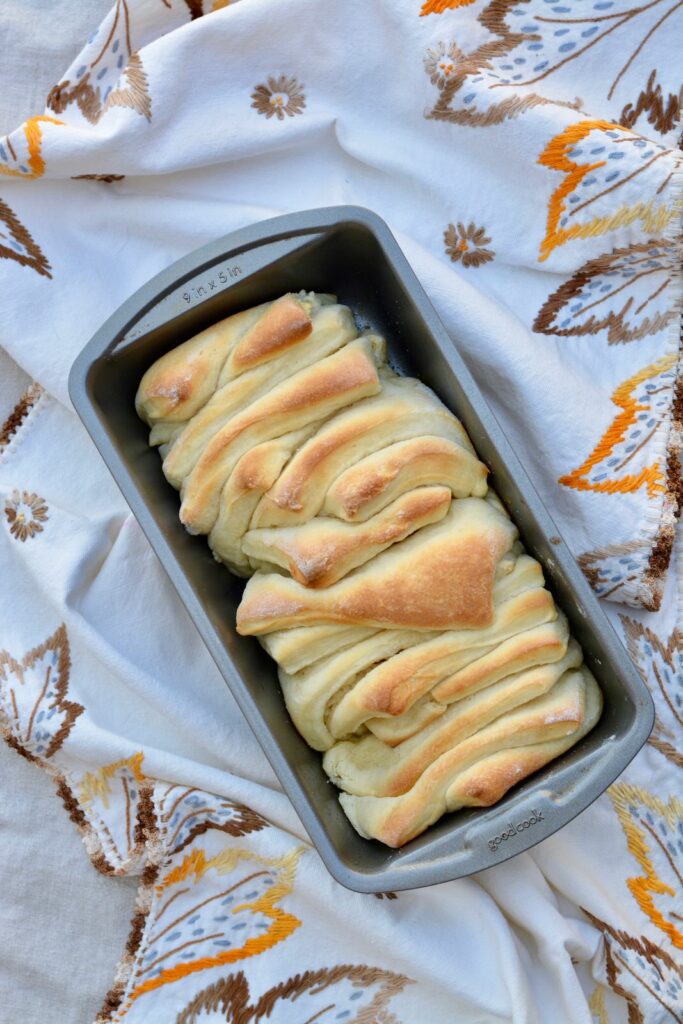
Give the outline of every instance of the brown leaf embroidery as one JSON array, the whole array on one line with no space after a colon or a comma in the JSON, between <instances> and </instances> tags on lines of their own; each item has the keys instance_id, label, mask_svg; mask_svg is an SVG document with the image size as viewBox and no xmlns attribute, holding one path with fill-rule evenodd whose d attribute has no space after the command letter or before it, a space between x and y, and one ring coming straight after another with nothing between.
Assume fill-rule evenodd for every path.
<instances>
[{"instance_id":1,"label":"brown leaf embroidery","mask_svg":"<svg viewBox=\"0 0 683 1024\"><path fill-rule=\"evenodd\" d=\"M654 127L657 132L664 134L673 130L679 124L681 113L681 96L683 92L683 86L678 94L669 93L665 101L660 83L656 82L657 70L651 72L646 85L639 95L635 103L627 103L624 107L619 118L619 123L633 128L642 114L647 114L647 121Z\"/></svg>"},{"instance_id":2,"label":"brown leaf embroidery","mask_svg":"<svg viewBox=\"0 0 683 1024\"><path fill-rule=\"evenodd\" d=\"M15 435L33 407L34 407L44 390L42 386L36 382L32 382L22 396L0 428L0 453L7 446Z\"/></svg>"},{"instance_id":3,"label":"brown leaf embroidery","mask_svg":"<svg viewBox=\"0 0 683 1024\"><path fill-rule=\"evenodd\" d=\"M85 174L81 175L73 175L71 180L90 180L110 184L124 179L126 175L118 174Z\"/></svg>"},{"instance_id":4,"label":"brown leaf embroidery","mask_svg":"<svg viewBox=\"0 0 683 1024\"><path fill-rule=\"evenodd\" d=\"M29 651L19 663L6 651L0 651L0 717L6 739L22 749L31 758L49 759L61 748L76 720L85 711L81 705L67 699L71 664L69 643L66 627L62 625L45 642Z\"/></svg>"},{"instance_id":5,"label":"brown leaf embroidery","mask_svg":"<svg viewBox=\"0 0 683 1024\"><path fill-rule=\"evenodd\" d=\"M485 228L477 228L472 222L466 227L460 221L456 226L450 223L444 233L445 252L453 262L461 262L465 268L478 267L494 259L495 253L490 249L485 247L492 241L485 233Z\"/></svg>"},{"instance_id":6,"label":"brown leaf embroidery","mask_svg":"<svg viewBox=\"0 0 683 1024\"><path fill-rule=\"evenodd\" d=\"M126 0L118 0L112 12L89 43L74 69L73 76L54 86L47 98L47 107L60 114L72 103L76 103L84 116L90 123L96 124L107 110L114 106L126 107L136 111L147 119L151 120L151 101L148 90L148 81L139 54L132 50L129 9Z\"/></svg>"},{"instance_id":7,"label":"brown leaf embroidery","mask_svg":"<svg viewBox=\"0 0 683 1024\"><path fill-rule=\"evenodd\" d=\"M251 106L268 119L274 116L279 120L283 120L286 116L292 117L303 112L306 105L303 87L296 78L281 75L277 78L268 77L266 85L262 84L257 85L251 97L252 101Z\"/></svg>"},{"instance_id":8,"label":"brown leaf embroidery","mask_svg":"<svg viewBox=\"0 0 683 1024\"><path fill-rule=\"evenodd\" d=\"M175 853L180 852L196 838L210 830L219 830L237 838L262 829L268 824L260 815L245 806L193 788L178 786L170 786L165 790L159 806L160 826L164 833L169 850Z\"/></svg>"},{"instance_id":9,"label":"brown leaf embroidery","mask_svg":"<svg viewBox=\"0 0 683 1024\"><path fill-rule=\"evenodd\" d=\"M428 49L425 61L425 68L431 80L439 89L439 96L433 107L425 115L426 119L444 120L452 123L483 127L499 124L537 106L550 104L579 110L583 103L578 97L573 101L552 99L527 90L523 94L512 91L517 87L517 79L524 77L519 68L508 72L514 65L508 58L512 51L523 46L536 48L539 37L535 23L530 29L531 14L522 25L522 32L510 27L506 21L512 9L519 8L518 0L492 0L479 14L477 20L489 34L482 44L468 53L462 52L455 42L448 44L442 42L434 49ZM434 75L434 66L442 56L457 53L455 67L446 75ZM438 13L447 7L465 6L465 3L452 3L447 0L429 0L421 14ZM501 87L505 91L499 100ZM531 64L536 64L536 54ZM528 61L525 53L523 64Z\"/></svg>"},{"instance_id":10,"label":"brown leaf embroidery","mask_svg":"<svg viewBox=\"0 0 683 1024\"><path fill-rule=\"evenodd\" d=\"M656 709L656 724L648 742L678 767L683 767L683 633L675 629L666 642L645 625L624 615L620 616L626 637L629 655L652 691Z\"/></svg>"},{"instance_id":11,"label":"brown leaf embroidery","mask_svg":"<svg viewBox=\"0 0 683 1024\"><path fill-rule=\"evenodd\" d=\"M279 1021L286 1012L285 1004L296 1004L297 1020L312 1022L324 1016L330 1019L343 1019L346 1024L365 1024L396 1021L395 1017L386 1013L387 1004L411 981L406 976L377 968L362 966L340 965L335 967L306 971L270 988L255 1003L251 1003L248 981L242 971L224 978L200 992L176 1018L176 1024L199 1024L203 1020L216 1019L212 1015L221 1014L228 1024L260 1024L264 1021Z\"/></svg>"},{"instance_id":12,"label":"brown leaf embroidery","mask_svg":"<svg viewBox=\"0 0 683 1024\"><path fill-rule=\"evenodd\" d=\"M194 20L204 15L203 6L203 0L184 0L189 12L191 20Z\"/></svg>"},{"instance_id":13,"label":"brown leaf embroidery","mask_svg":"<svg viewBox=\"0 0 683 1024\"><path fill-rule=\"evenodd\" d=\"M50 264L44 255L40 247L34 240L30 233L13 212L8 205L0 199L0 257L9 258L24 266L30 267L43 276L50 278L52 277Z\"/></svg>"},{"instance_id":14,"label":"brown leaf embroidery","mask_svg":"<svg viewBox=\"0 0 683 1024\"><path fill-rule=\"evenodd\" d=\"M609 253L588 261L547 299L536 318L532 329L540 333L561 337L593 335L606 328L608 344L627 343L663 330L679 315L679 304L673 295L677 279L677 259L675 246L663 240L654 240L616 249Z\"/></svg>"},{"instance_id":15,"label":"brown leaf embroidery","mask_svg":"<svg viewBox=\"0 0 683 1024\"><path fill-rule=\"evenodd\" d=\"M675 517L672 513L670 523L666 510L672 500L665 495L663 520L654 539L645 537L609 545L584 552L577 556L577 561L588 581L599 597L651 611L659 610L663 596L664 582L672 551L675 532ZM671 482L667 478L667 487Z\"/></svg>"},{"instance_id":16,"label":"brown leaf embroidery","mask_svg":"<svg viewBox=\"0 0 683 1024\"><path fill-rule=\"evenodd\" d=\"M490 33L481 45L464 56L455 74L450 76L445 84L440 84L441 94L428 117L479 126L499 123L537 105L551 103L579 109L584 105L578 98L572 103L558 101L552 96L528 91L530 87L544 88L545 80L589 52L597 60L595 47L621 52L621 41L611 35L654 7L664 11L653 24L644 24L641 39L635 26L630 31L636 48L623 47L624 62L610 86L607 98L611 98L636 56L663 26L675 31L668 19L680 9L680 0L653 0L645 5L631 4L621 11L614 9L605 14L602 5L592 5L585 11L577 7L561 6L549 10L543 0L492 0L482 9L477 20ZM426 0L420 14L433 14L464 5L460 0Z\"/></svg>"},{"instance_id":17,"label":"brown leaf embroidery","mask_svg":"<svg viewBox=\"0 0 683 1024\"><path fill-rule=\"evenodd\" d=\"M667 951L644 936L638 937L613 927L582 908L587 917L604 935L605 964L606 980L612 990L626 1001L628 1008L628 1024L648 1024L655 1021L670 1021L674 1024L681 1024L683 1019L679 1012L683 995L683 971Z\"/></svg>"},{"instance_id":18,"label":"brown leaf embroidery","mask_svg":"<svg viewBox=\"0 0 683 1024\"><path fill-rule=\"evenodd\" d=\"M100 870L115 874L133 873L140 862L146 858L146 842L152 834L158 836L153 801L153 782L142 772L143 752L138 752L131 757L122 758L85 773L75 785L78 806L95 825L106 855L106 868L99 866Z\"/></svg>"}]
</instances>

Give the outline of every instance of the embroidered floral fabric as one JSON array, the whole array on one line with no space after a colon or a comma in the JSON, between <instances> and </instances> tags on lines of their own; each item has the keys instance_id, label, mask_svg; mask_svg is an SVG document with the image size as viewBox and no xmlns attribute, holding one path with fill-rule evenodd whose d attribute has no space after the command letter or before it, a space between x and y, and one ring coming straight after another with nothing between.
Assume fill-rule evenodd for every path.
<instances>
[{"instance_id":1,"label":"embroidered floral fabric","mask_svg":"<svg viewBox=\"0 0 683 1024\"><path fill-rule=\"evenodd\" d=\"M96 869L109 875L136 874L141 881L130 937L97 1022L297 1021L572 1022L655 1024L683 1019L681 962L683 670L677 518L681 496L680 273L681 155L679 150L681 5L673 0L406 0L404 4L183 0L119 0L36 113L0 143L0 271L3 277L2 344L35 381L0 430L0 719L9 746L48 771ZM653 693L658 719L650 742L609 792L570 826L531 852L469 880L382 899L345 892L327 875L138 528L69 407L65 385L72 359L107 315L148 277L184 253L223 232L280 211L341 202L371 206L389 221Z\"/></svg>"}]
</instances>

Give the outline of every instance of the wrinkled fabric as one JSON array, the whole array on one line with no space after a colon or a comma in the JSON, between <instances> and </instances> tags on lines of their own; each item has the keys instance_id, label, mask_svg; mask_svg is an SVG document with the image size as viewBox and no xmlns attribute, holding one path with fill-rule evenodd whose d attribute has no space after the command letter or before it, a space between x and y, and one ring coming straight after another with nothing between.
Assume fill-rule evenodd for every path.
<instances>
[{"instance_id":1,"label":"wrinkled fabric","mask_svg":"<svg viewBox=\"0 0 683 1024\"><path fill-rule=\"evenodd\" d=\"M0 430L0 567L0 714L8 743L49 772L97 871L141 879L129 940L97 1020L113 1021L286 1020L524 1022L667 1022L681 1013L680 900L683 847L680 792L683 680L679 610L681 550L675 539L679 495L680 170L677 57L683 14L674 3L516 1L336 4L244 0L224 6L204 0L120 0L51 92L46 107L0 142L0 270L4 285L1 344L33 382ZM66 383L72 361L103 320L147 278L205 241L279 212L342 203L369 206L387 220L653 693L658 718L651 740L607 794L565 829L529 852L471 879L380 898L348 893L329 877L163 572L69 404Z\"/></svg>"}]
</instances>

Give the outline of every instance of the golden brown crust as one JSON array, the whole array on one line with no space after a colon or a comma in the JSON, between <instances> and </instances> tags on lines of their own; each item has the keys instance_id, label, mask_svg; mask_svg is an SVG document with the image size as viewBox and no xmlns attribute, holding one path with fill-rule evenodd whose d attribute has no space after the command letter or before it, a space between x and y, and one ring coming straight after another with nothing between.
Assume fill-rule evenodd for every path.
<instances>
[{"instance_id":1,"label":"golden brown crust","mask_svg":"<svg viewBox=\"0 0 683 1024\"><path fill-rule=\"evenodd\" d=\"M136 397L136 408L138 415L151 425L158 420L174 422L185 421L197 412L213 394L222 368L231 347L245 330L263 314L269 303L229 317L168 352L150 367L141 380Z\"/></svg>"},{"instance_id":2,"label":"golden brown crust","mask_svg":"<svg viewBox=\"0 0 683 1024\"><path fill-rule=\"evenodd\" d=\"M298 444L306 438L307 431L303 430L257 445L240 458L224 486L220 498L219 512L215 523L209 535L209 544L216 558L239 575L250 576L252 572L251 566L242 549L242 538L248 529L253 512L261 497L272 484Z\"/></svg>"},{"instance_id":3,"label":"golden brown crust","mask_svg":"<svg viewBox=\"0 0 683 1024\"><path fill-rule=\"evenodd\" d=\"M321 428L299 451L259 506L254 518L254 527L267 527L303 523L319 513L322 508L328 487L340 473L363 457L398 440L422 434L426 430L441 434L457 442L463 430L453 416L444 409L416 382L383 378L380 394L338 414Z\"/></svg>"},{"instance_id":4,"label":"golden brown crust","mask_svg":"<svg viewBox=\"0 0 683 1024\"><path fill-rule=\"evenodd\" d=\"M368 565L325 590L310 591L290 579L256 573L247 586L237 614L237 630L244 635L255 635L294 625L329 622L423 629L450 629L485 626L493 616L492 591L496 565L515 540L516 529L481 499L471 498L453 503L448 516L440 523L425 528L412 537L378 556Z\"/></svg>"},{"instance_id":5,"label":"golden brown crust","mask_svg":"<svg viewBox=\"0 0 683 1024\"><path fill-rule=\"evenodd\" d=\"M394 630L383 630L360 642L350 646L294 675L280 671L279 676L287 707L294 722L301 734L314 749L325 750L332 746L334 740L327 727L327 710L354 680L357 676L362 675L375 660L389 657L419 641L422 635L419 631L398 629Z\"/></svg>"},{"instance_id":6,"label":"golden brown crust","mask_svg":"<svg viewBox=\"0 0 683 1024\"><path fill-rule=\"evenodd\" d=\"M313 326L312 321L300 301L290 295L285 295L274 302L259 321L247 331L235 347L229 358L233 369L237 373L255 366L281 353L305 338L312 332Z\"/></svg>"},{"instance_id":7,"label":"golden brown crust","mask_svg":"<svg viewBox=\"0 0 683 1024\"><path fill-rule=\"evenodd\" d=\"M451 440L437 436L420 436L398 442L368 456L348 469L335 480L326 495L323 512L349 521L366 520L406 491L421 486L441 484L449 487L455 497L482 496L486 493L487 468L473 455Z\"/></svg>"},{"instance_id":8,"label":"golden brown crust","mask_svg":"<svg viewBox=\"0 0 683 1024\"><path fill-rule=\"evenodd\" d=\"M339 787L353 795L374 796L395 796L406 792L416 783L422 773L442 754L508 712L545 693L562 678L565 672L577 667L583 658L580 649L573 640L565 656L555 664L538 666L507 677L445 708L442 716L398 746L391 748L372 735L336 743L325 756L325 769Z\"/></svg>"},{"instance_id":9,"label":"golden brown crust","mask_svg":"<svg viewBox=\"0 0 683 1024\"><path fill-rule=\"evenodd\" d=\"M181 519L191 532L206 532L215 555L238 574L251 577L238 610L238 632L259 637L278 662L282 690L293 721L311 746L326 753L325 768L344 790L342 805L359 833L399 847L450 809L489 805L502 797L510 786L572 745L598 720L601 696L545 585L539 564L526 555L462 425L427 387L386 367L386 342L372 333L359 338L351 312L332 296L300 292L232 316L163 356L145 374L135 399L139 414L151 427L150 444L159 445L167 479L182 492Z\"/></svg>"},{"instance_id":10,"label":"golden brown crust","mask_svg":"<svg viewBox=\"0 0 683 1024\"><path fill-rule=\"evenodd\" d=\"M506 676L534 665L560 660L566 652L568 640L566 620L558 619L521 632L505 640L472 650L459 648L457 634L442 634L446 642L441 644L437 641L422 645L381 664L364 678L339 704L330 721L330 732L340 739L355 731L362 723L375 733L378 718L401 718L404 729L410 721L409 711L427 692L436 704L446 705L494 683ZM438 715L437 706L431 706L434 716ZM447 638L453 636L450 651Z\"/></svg>"},{"instance_id":11,"label":"golden brown crust","mask_svg":"<svg viewBox=\"0 0 683 1024\"><path fill-rule=\"evenodd\" d=\"M243 537L243 550L255 568L268 571L274 566L284 567L296 581L307 587L327 587L393 544L402 540L423 526L437 522L445 516L451 503L451 491L444 487L421 487L400 497L376 516L362 524L354 525L326 518L316 518L301 526L251 530Z\"/></svg>"},{"instance_id":12,"label":"golden brown crust","mask_svg":"<svg viewBox=\"0 0 683 1024\"><path fill-rule=\"evenodd\" d=\"M291 379L296 373L339 350L356 336L355 326L348 310L335 304L322 305L313 314L313 330L302 341L290 346L285 352L275 355L266 362L248 369L219 386L208 402L184 425L179 425L170 450L164 461L164 472L169 482L179 489L198 461L209 442L230 420L284 381Z\"/></svg>"},{"instance_id":13,"label":"golden brown crust","mask_svg":"<svg viewBox=\"0 0 683 1024\"><path fill-rule=\"evenodd\" d=\"M601 696L593 678L586 668L568 673L546 694L501 717L440 757L422 774L416 784L406 793L393 797L361 797L343 794L340 801L360 835L376 838L395 849L419 834L444 813L466 805L486 806L502 797L509 787L557 756L578 741L597 721L601 708Z\"/></svg>"},{"instance_id":14,"label":"golden brown crust","mask_svg":"<svg viewBox=\"0 0 683 1024\"><path fill-rule=\"evenodd\" d=\"M367 342L357 341L346 346L340 351L301 371L235 416L212 438L185 483L182 494L181 520L191 532L209 532L217 517L220 491L236 462L253 445L285 433L298 429L366 396L377 393L381 389L371 347Z\"/></svg>"}]
</instances>

